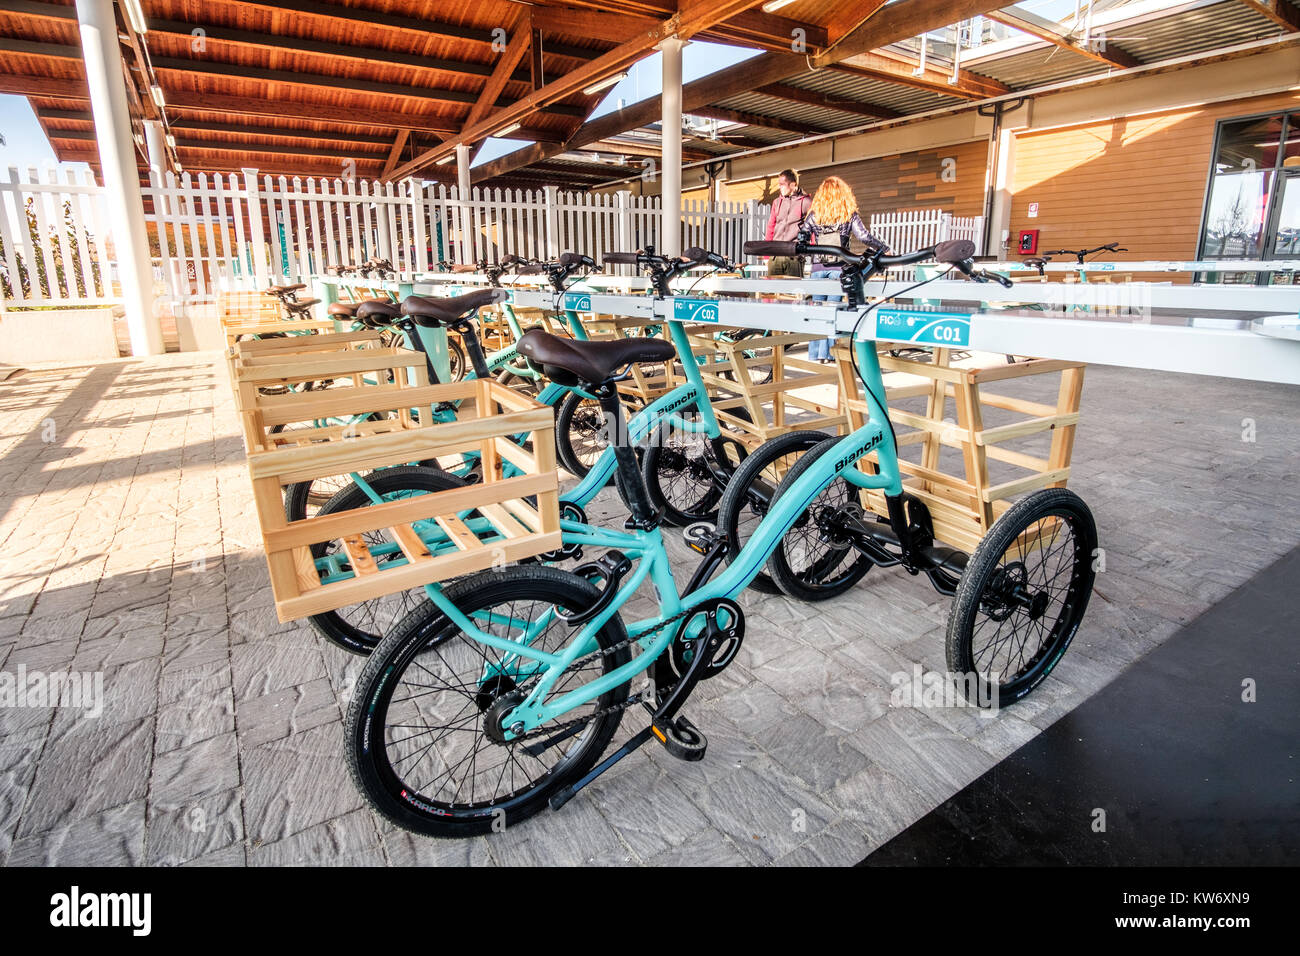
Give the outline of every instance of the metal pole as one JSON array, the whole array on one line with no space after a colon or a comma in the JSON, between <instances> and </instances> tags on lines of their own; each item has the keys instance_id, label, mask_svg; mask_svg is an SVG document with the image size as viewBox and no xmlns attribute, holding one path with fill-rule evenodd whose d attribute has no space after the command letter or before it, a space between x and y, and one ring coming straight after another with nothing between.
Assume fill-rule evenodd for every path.
<instances>
[{"instance_id":1,"label":"metal pole","mask_svg":"<svg viewBox=\"0 0 1300 956\"><path fill-rule=\"evenodd\" d=\"M661 233L658 253L674 256L681 254L682 110L682 49L685 42L674 37L665 40L659 45L662 55L662 117L661 132L662 146Z\"/></svg>"},{"instance_id":2,"label":"metal pole","mask_svg":"<svg viewBox=\"0 0 1300 956\"><path fill-rule=\"evenodd\" d=\"M112 0L76 0L84 63L107 202L112 224L132 354L138 356L164 353L161 325L153 310L153 277L143 202L136 163L131 120L123 78L125 74L117 37L118 31Z\"/></svg>"}]
</instances>

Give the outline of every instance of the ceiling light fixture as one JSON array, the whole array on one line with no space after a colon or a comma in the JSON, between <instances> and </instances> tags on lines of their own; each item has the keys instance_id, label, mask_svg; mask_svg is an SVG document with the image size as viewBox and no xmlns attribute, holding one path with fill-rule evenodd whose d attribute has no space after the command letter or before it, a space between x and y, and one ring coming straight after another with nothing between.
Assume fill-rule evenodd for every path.
<instances>
[{"instance_id":1,"label":"ceiling light fixture","mask_svg":"<svg viewBox=\"0 0 1300 956\"><path fill-rule=\"evenodd\" d=\"M624 71L613 75L597 82L583 89L583 94L590 95L613 86L627 78L628 74Z\"/></svg>"},{"instance_id":2,"label":"ceiling light fixture","mask_svg":"<svg viewBox=\"0 0 1300 956\"><path fill-rule=\"evenodd\" d=\"M165 104L163 92L159 86L155 84L150 87L150 94L160 110L164 108Z\"/></svg>"},{"instance_id":3,"label":"ceiling light fixture","mask_svg":"<svg viewBox=\"0 0 1300 956\"><path fill-rule=\"evenodd\" d=\"M794 0L768 0L770 1L762 5L762 11L766 13L772 13L796 1Z\"/></svg>"},{"instance_id":4,"label":"ceiling light fixture","mask_svg":"<svg viewBox=\"0 0 1300 956\"><path fill-rule=\"evenodd\" d=\"M504 136L521 128L521 123L515 122L498 131L495 136L500 137Z\"/></svg>"},{"instance_id":5,"label":"ceiling light fixture","mask_svg":"<svg viewBox=\"0 0 1300 956\"><path fill-rule=\"evenodd\" d=\"M128 19L135 32L142 35L146 34L148 29L144 14L140 4L139 0L122 0L122 4L126 11Z\"/></svg>"}]
</instances>

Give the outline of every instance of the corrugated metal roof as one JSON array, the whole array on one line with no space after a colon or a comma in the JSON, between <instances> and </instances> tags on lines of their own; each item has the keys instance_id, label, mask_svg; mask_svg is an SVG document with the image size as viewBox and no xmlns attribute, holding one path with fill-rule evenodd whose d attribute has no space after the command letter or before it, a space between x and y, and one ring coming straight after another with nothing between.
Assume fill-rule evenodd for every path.
<instances>
[{"instance_id":1,"label":"corrugated metal roof","mask_svg":"<svg viewBox=\"0 0 1300 956\"><path fill-rule=\"evenodd\" d=\"M1003 83L1014 90L1025 89L1096 74L1104 74L1112 69L1105 64L1074 52L1043 42L1010 56L995 60L978 62L978 70L980 74Z\"/></svg>"},{"instance_id":2,"label":"corrugated metal roof","mask_svg":"<svg viewBox=\"0 0 1300 956\"><path fill-rule=\"evenodd\" d=\"M957 104L962 98L833 70L824 70L788 81L790 85L889 109L904 115Z\"/></svg>"},{"instance_id":3,"label":"corrugated metal roof","mask_svg":"<svg viewBox=\"0 0 1300 956\"><path fill-rule=\"evenodd\" d=\"M1128 28L1114 28L1109 33L1117 45L1144 62L1150 62L1193 54L1229 45L1277 35L1283 32L1280 26L1244 4L1232 1L1188 11L1178 16L1141 23Z\"/></svg>"},{"instance_id":4,"label":"corrugated metal roof","mask_svg":"<svg viewBox=\"0 0 1300 956\"><path fill-rule=\"evenodd\" d=\"M847 113L829 108L800 103L764 94L748 92L720 101L716 105L726 108L755 113L778 119L812 124L830 131L850 128L870 120L860 114Z\"/></svg>"}]
</instances>

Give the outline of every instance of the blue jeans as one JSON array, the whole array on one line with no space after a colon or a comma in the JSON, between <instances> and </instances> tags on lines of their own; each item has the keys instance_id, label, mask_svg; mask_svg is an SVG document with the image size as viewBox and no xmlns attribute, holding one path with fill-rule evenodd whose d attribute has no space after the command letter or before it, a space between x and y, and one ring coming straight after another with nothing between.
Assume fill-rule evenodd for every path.
<instances>
[{"instance_id":1,"label":"blue jeans","mask_svg":"<svg viewBox=\"0 0 1300 956\"><path fill-rule=\"evenodd\" d=\"M809 358L813 360L826 360L830 358L830 352L834 339L829 338L809 343ZM842 271L839 267L829 268L825 267L820 264L814 264L811 274L812 279L838 279ZM823 301L838 302L842 301L842 296L812 295L813 301Z\"/></svg>"}]
</instances>

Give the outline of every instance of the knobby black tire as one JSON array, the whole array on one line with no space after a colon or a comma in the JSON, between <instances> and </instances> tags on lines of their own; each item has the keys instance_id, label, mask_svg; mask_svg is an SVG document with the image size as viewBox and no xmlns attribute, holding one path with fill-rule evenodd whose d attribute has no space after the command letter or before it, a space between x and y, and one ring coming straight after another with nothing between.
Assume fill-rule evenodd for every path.
<instances>
[{"instance_id":1,"label":"knobby black tire","mask_svg":"<svg viewBox=\"0 0 1300 956\"><path fill-rule=\"evenodd\" d=\"M722 484L709 467L719 465L710 438L703 433L686 432L670 429L668 438L652 435L642 461L642 473L651 504L663 510L665 523L680 527L702 521L716 522L719 503L731 476L745 456L744 446L724 430L721 437L726 451L726 459L722 464L728 480ZM681 410L687 412L695 410L693 405ZM745 410L737 409L734 414L741 415Z\"/></svg>"},{"instance_id":2,"label":"knobby black tire","mask_svg":"<svg viewBox=\"0 0 1300 956\"><path fill-rule=\"evenodd\" d=\"M949 615L945 646L948 669L955 675L973 675L978 684L975 703L1002 706L1023 699L1052 672L1070 644L1085 613L1095 579L1096 527L1091 511L1077 494L1061 487L1037 491L1012 505L977 545L960 580ZM1029 552L1022 564L1028 590L1051 594L1051 602L1035 620L1027 609L1017 609L1000 622L995 615L1007 613L1008 607L996 604L997 577L1017 562L1004 562L1008 549L1026 530L1051 517L1060 519L1068 533L1044 547ZM1005 646L1008 652L1006 667L998 667L998 649ZM1017 628L1024 628L1026 640L1017 642ZM1013 647L1018 659L1013 663L1009 657ZM1039 623L1050 615L1051 627ZM990 635L988 624L998 624Z\"/></svg>"},{"instance_id":3,"label":"knobby black tire","mask_svg":"<svg viewBox=\"0 0 1300 956\"><path fill-rule=\"evenodd\" d=\"M791 529L783 538L768 560L767 571L782 593L796 599L810 602L826 600L842 594L855 585L873 567L873 563L847 545L833 545L821 538L814 529L819 509L844 507L858 502L858 490L842 478L837 477L814 497ZM841 439L833 437L825 440L803 454L786 475L772 500L772 508L801 476L823 455L830 451ZM796 569L789 558L799 543L807 544L812 538L818 538L823 546L819 555L805 567Z\"/></svg>"},{"instance_id":4,"label":"knobby black tire","mask_svg":"<svg viewBox=\"0 0 1300 956\"><path fill-rule=\"evenodd\" d=\"M361 655L369 654L398 621L402 620L425 596L422 589L412 589L309 617L312 627L326 639L347 651ZM375 492L387 498L395 498L405 492L420 494L432 493L464 486L464 481L439 469L422 466L401 466L370 474L364 478ZM373 502L354 482L335 495L317 512L318 516L370 506ZM330 550L331 542L312 545L312 557L321 558ZM366 535L368 539L379 540L377 535Z\"/></svg>"},{"instance_id":5,"label":"knobby black tire","mask_svg":"<svg viewBox=\"0 0 1300 956\"><path fill-rule=\"evenodd\" d=\"M794 431L775 437L757 448L746 457L728 483L718 508L717 530L726 536L728 547L728 563L734 560L754 530L749 519L753 516L760 520L766 516L780 482L763 473L774 464L784 458L802 455L832 436L820 431ZM748 585L756 591L767 594L778 594L782 591L767 573L760 571Z\"/></svg>"},{"instance_id":6,"label":"knobby black tire","mask_svg":"<svg viewBox=\"0 0 1300 956\"><path fill-rule=\"evenodd\" d=\"M605 415L598 401L586 398L574 392L569 392L558 406L556 421L556 434L557 454L565 468L576 477L583 478L589 473L591 466L608 445L609 433L605 420Z\"/></svg>"},{"instance_id":7,"label":"knobby black tire","mask_svg":"<svg viewBox=\"0 0 1300 956\"><path fill-rule=\"evenodd\" d=\"M621 720L621 710L594 718L579 734L533 758L519 752L519 744L497 744L484 735L484 711L504 688L483 677L486 670L507 668L500 653L468 639L430 602L424 601L376 648L358 679L345 722L345 750L352 779L374 808L394 824L426 835L451 838L485 834L516 825L544 808L551 795L589 770L609 744ZM497 572L485 572L448 584L444 594L466 615L507 605L509 617L552 605L573 611L587 608L599 597L595 586L578 576L550 567L523 565ZM557 693L568 692L632 659L629 649L601 656L555 684ZM624 683L558 720L556 724L626 702L629 684ZM558 620L531 644L556 654L577 633ZM609 649L628 638L617 613L596 635L598 646ZM400 696L407 668L414 669L411 697ZM453 714L444 725L437 725L443 713ZM440 761L449 780L437 776ZM464 673L457 672L457 656L464 662Z\"/></svg>"}]
</instances>

